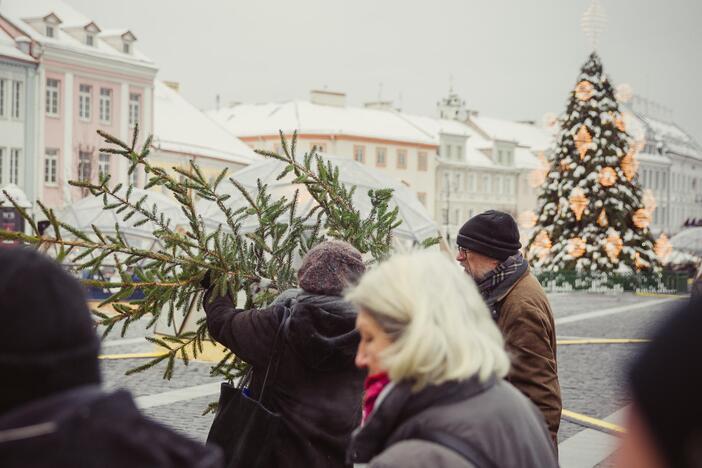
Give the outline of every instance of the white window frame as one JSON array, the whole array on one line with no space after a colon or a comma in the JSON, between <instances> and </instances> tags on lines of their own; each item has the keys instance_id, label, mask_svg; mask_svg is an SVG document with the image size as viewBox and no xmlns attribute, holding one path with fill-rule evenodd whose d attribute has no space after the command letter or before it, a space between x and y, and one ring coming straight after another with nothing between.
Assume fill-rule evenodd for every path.
<instances>
[{"instance_id":1,"label":"white window frame","mask_svg":"<svg viewBox=\"0 0 702 468\"><path fill-rule=\"evenodd\" d=\"M52 78L47 78L46 83L46 99L45 108L47 116L57 117L59 116L60 108L60 80Z\"/></svg>"},{"instance_id":2,"label":"white window frame","mask_svg":"<svg viewBox=\"0 0 702 468\"><path fill-rule=\"evenodd\" d=\"M383 167L381 168L387 167L387 148L385 147L376 147L376 167Z\"/></svg>"},{"instance_id":3,"label":"white window frame","mask_svg":"<svg viewBox=\"0 0 702 468\"><path fill-rule=\"evenodd\" d=\"M492 193L492 176L489 174L484 174L483 177L483 191L486 193Z\"/></svg>"},{"instance_id":4,"label":"white window frame","mask_svg":"<svg viewBox=\"0 0 702 468\"><path fill-rule=\"evenodd\" d=\"M54 25L48 24L47 24L45 29L46 33L46 36L50 38L54 38L55 36L55 29Z\"/></svg>"},{"instance_id":5,"label":"white window frame","mask_svg":"<svg viewBox=\"0 0 702 468\"><path fill-rule=\"evenodd\" d=\"M83 181L91 181L92 177L92 153L85 151L79 151L78 164L78 180Z\"/></svg>"},{"instance_id":6,"label":"white window frame","mask_svg":"<svg viewBox=\"0 0 702 468\"><path fill-rule=\"evenodd\" d=\"M504 192L503 187L503 177L500 175L498 175L497 174L495 183L497 191L498 194L502 194Z\"/></svg>"},{"instance_id":7,"label":"white window frame","mask_svg":"<svg viewBox=\"0 0 702 468\"><path fill-rule=\"evenodd\" d=\"M11 118L18 120L22 118L22 109L23 87L23 81L13 80L11 88Z\"/></svg>"},{"instance_id":8,"label":"white window frame","mask_svg":"<svg viewBox=\"0 0 702 468\"><path fill-rule=\"evenodd\" d=\"M123 53L131 55L132 53L132 44L129 42L125 41L124 40L122 49Z\"/></svg>"},{"instance_id":9,"label":"white window frame","mask_svg":"<svg viewBox=\"0 0 702 468\"><path fill-rule=\"evenodd\" d=\"M20 186L21 172L21 157L21 148L13 148L10 150L9 173L9 182Z\"/></svg>"},{"instance_id":10,"label":"white window frame","mask_svg":"<svg viewBox=\"0 0 702 468\"><path fill-rule=\"evenodd\" d=\"M86 45L88 45L90 47L94 47L95 45L95 34L93 33L86 33Z\"/></svg>"},{"instance_id":11,"label":"white window frame","mask_svg":"<svg viewBox=\"0 0 702 468\"><path fill-rule=\"evenodd\" d=\"M112 105L112 98L113 92L111 88L100 87L99 104L99 119L101 123L109 124L111 123Z\"/></svg>"},{"instance_id":12,"label":"white window frame","mask_svg":"<svg viewBox=\"0 0 702 468\"><path fill-rule=\"evenodd\" d=\"M58 156L59 150L55 148L45 148L44 169L44 184L50 186L56 186L58 183Z\"/></svg>"},{"instance_id":13,"label":"white window frame","mask_svg":"<svg viewBox=\"0 0 702 468\"><path fill-rule=\"evenodd\" d=\"M91 117L91 104L92 86L87 84L79 84L79 116L80 120L85 121L90 121Z\"/></svg>"},{"instance_id":14,"label":"white window frame","mask_svg":"<svg viewBox=\"0 0 702 468\"><path fill-rule=\"evenodd\" d=\"M407 168L407 150L403 149L398 149L397 151L396 162L396 168L402 170L406 170Z\"/></svg>"},{"instance_id":15,"label":"white window frame","mask_svg":"<svg viewBox=\"0 0 702 468\"><path fill-rule=\"evenodd\" d=\"M129 126L133 127L139 122L141 115L141 95L137 93L129 93Z\"/></svg>"},{"instance_id":16,"label":"white window frame","mask_svg":"<svg viewBox=\"0 0 702 468\"><path fill-rule=\"evenodd\" d=\"M360 163L365 163L365 146L359 145L355 145L354 148L354 160Z\"/></svg>"},{"instance_id":17,"label":"white window frame","mask_svg":"<svg viewBox=\"0 0 702 468\"><path fill-rule=\"evenodd\" d=\"M476 181L475 174L473 173L468 173L466 179L466 191L472 193L476 191Z\"/></svg>"},{"instance_id":18,"label":"white window frame","mask_svg":"<svg viewBox=\"0 0 702 468\"><path fill-rule=\"evenodd\" d=\"M110 163L111 155L108 153L98 153L98 176L101 177L105 176L110 175Z\"/></svg>"},{"instance_id":19,"label":"white window frame","mask_svg":"<svg viewBox=\"0 0 702 468\"><path fill-rule=\"evenodd\" d=\"M6 94L7 84L8 80L4 79L0 79L0 118L5 118L7 113L6 111L7 107L7 98Z\"/></svg>"}]
</instances>

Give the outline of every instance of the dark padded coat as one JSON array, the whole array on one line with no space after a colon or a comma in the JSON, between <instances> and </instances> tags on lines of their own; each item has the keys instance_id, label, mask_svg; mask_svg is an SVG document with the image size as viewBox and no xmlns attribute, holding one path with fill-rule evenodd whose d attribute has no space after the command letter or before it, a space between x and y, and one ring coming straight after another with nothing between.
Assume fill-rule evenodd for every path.
<instances>
[{"instance_id":1,"label":"dark padded coat","mask_svg":"<svg viewBox=\"0 0 702 468\"><path fill-rule=\"evenodd\" d=\"M344 467L345 452L352 432L360 423L364 373L355 367L354 359L359 337L355 327L356 313L352 306L339 297L314 295L303 292L293 293L286 292L285 299L263 310L236 310L227 296L205 301L208 329L213 338L224 345L245 361L253 365L251 392L253 396L259 395L266 368L270 358L275 335L287 309L291 314L288 332L282 342L282 354L274 384L265 389L263 404L282 415L284 430L272 448L274 461L271 467Z\"/></svg>"},{"instance_id":2,"label":"dark padded coat","mask_svg":"<svg viewBox=\"0 0 702 468\"><path fill-rule=\"evenodd\" d=\"M541 414L529 400L504 380L497 381L493 378L482 384L476 379L449 382L436 386L428 386L416 393L412 392L409 384L402 383L391 388L382 398L363 427L356 431L348 452L349 460L358 463L369 463L368 468L484 468L468 461L454 450L426 439L426 434L444 433L452 435L482 454L493 466L503 468L557 468L556 454Z\"/></svg>"},{"instance_id":3,"label":"dark padded coat","mask_svg":"<svg viewBox=\"0 0 702 468\"><path fill-rule=\"evenodd\" d=\"M219 449L205 446L178 434L141 415L129 393L122 390L111 393L104 392L97 386L84 386L47 397L16 408L0 416L0 465L4 468L184 468L219 468L222 464L222 457Z\"/></svg>"}]
</instances>

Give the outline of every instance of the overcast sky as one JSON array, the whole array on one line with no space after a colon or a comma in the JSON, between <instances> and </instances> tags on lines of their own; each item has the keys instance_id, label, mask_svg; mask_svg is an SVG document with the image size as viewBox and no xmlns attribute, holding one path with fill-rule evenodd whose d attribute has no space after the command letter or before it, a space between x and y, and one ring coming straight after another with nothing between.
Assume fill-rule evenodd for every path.
<instances>
[{"instance_id":1,"label":"overcast sky","mask_svg":"<svg viewBox=\"0 0 702 468\"><path fill-rule=\"evenodd\" d=\"M428 1L386 0L66 0L104 28L127 27L138 37L138 47L158 64L161 79L181 82L183 95L200 108L213 108L218 92L223 101L258 102L307 98L310 89L321 88L346 92L351 106L377 99L382 82L382 99L392 99L407 112L434 115L437 100L448 93L449 77L453 76L454 89L475 109L485 115L517 119L540 119L547 112L562 113L568 94L591 47L580 26L582 15L591 0L438 0ZM598 49L612 82L630 84L635 92L672 109L677 123L702 142L702 24L702 0L601 0L609 20Z\"/></svg>"}]
</instances>

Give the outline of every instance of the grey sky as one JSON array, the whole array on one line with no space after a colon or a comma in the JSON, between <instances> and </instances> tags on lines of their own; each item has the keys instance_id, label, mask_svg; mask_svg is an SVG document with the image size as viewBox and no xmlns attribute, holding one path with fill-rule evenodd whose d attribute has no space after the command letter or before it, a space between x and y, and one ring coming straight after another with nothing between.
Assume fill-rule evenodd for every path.
<instances>
[{"instance_id":1,"label":"grey sky","mask_svg":"<svg viewBox=\"0 0 702 468\"><path fill-rule=\"evenodd\" d=\"M386 0L298 0L292 1L238 0L66 0L105 28L128 27L138 36L140 48L160 66L159 78L181 82L183 95L201 108L213 108L217 92L224 104L230 101L257 102L307 97L310 89L323 87L346 92L351 105L377 99L381 81L383 99L394 99L407 112L435 115L435 102L447 93L451 74L454 86L471 107L486 115L517 119L540 119L545 112L562 113L570 89L591 48L580 27L581 17L590 0L440 0L428 1ZM609 20L598 49L607 72L614 83L629 83L635 92L673 109L675 120L701 142L702 72L702 3L698 0L601 0Z\"/></svg>"}]
</instances>

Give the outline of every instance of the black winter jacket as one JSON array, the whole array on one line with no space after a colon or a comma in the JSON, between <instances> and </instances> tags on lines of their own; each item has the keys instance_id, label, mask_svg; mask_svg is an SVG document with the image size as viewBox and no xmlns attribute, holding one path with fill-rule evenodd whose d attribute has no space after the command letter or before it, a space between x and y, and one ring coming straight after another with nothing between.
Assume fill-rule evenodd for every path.
<instances>
[{"instance_id":1,"label":"black winter jacket","mask_svg":"<svg viewBox=\"0 0 702 468\"><path fill-rule=\"evenodd\" d=\"M94 386L83 386L26 404L0 416L0 466L4 468L171 468L219 468L222 464L222 457L219 449L207 447L180 435L143 416L138 410L130 394L123 390L107 393Z\"/></svg>"},{"instance_id":2,"label":"black winter jacket","mask_svg":"<svg viewBox=\"0 0 702 468\"><path fill-rule=\"evenodd\" d=\"M236 310L227 296L204 301L208 328L213 338L224 345L253 367L251 395L259 396L264 374L270 358L275 335L287 309L291 314L287 334L283 336L279 345L282 351L277 374L271 386L270 379L264 394L264 405L282 416L284 428L274 447L261 449L273 451L273 467L296 467L334 468L345 466L345 453L352 431L360 424L364 373L355 367L354 358L359 338L355 325L356 313L353 307L340 297L315 295L296 290L286 292L270 307L259 310Z\"/></svg>"}]
</instances>

